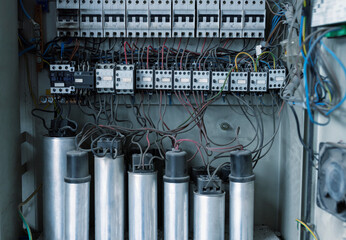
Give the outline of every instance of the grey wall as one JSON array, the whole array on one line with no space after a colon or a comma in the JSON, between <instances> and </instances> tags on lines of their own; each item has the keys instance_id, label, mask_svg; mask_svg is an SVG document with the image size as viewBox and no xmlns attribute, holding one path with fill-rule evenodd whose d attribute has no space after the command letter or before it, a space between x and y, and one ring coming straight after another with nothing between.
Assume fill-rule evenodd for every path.
<instances>
[{"instance_id":1,"label":"grey wall","mask_svg":"<svg viewBox=\"0 0 346 240\"><path fill-rule=\"evenodd\" d=\"M17 211L17 206L20 201L21 190L20 179L19 144L19 107L18 88L19 88L18 75L17 22L17 1L2 1L2 5L0 9L0 44L1 48L0 61L0 135L0 144L2 152L0 159L0 240L6 240L17 239L20 233L20 220Z\"/></svg>"}]
</instances>

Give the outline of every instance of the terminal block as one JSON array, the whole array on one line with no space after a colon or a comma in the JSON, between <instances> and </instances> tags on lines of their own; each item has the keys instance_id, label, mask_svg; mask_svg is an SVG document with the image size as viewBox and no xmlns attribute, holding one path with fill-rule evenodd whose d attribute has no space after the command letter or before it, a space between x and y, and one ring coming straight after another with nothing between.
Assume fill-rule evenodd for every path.
<instances>
[{"instance_id":1,"label":"terminal block","mask_svg":"<svg viewBox=\"0 0 346 240\"><path fill-rule=\"evenodd\" d=\"M244 23L243 10L244 0L224 0L226 1L221 1L221 10L220 31L220 37L235 38L241 38L243 33L243 21Z\"/></svg>"},{"instance_id":2,"label":"terminal block","mask_svg":"<svg viewBox=\"0 0 346 240\"><path fill-rule=\"evenodd\" d=\"M200 37L219 37L220 19L220 11L219 0L198 0L197 3L197 36Z\"/></svg>"},{"instance_id":3,"label":"terminal block","mask_svg":"<svg viewBox=\"0 0 346 240\"><path fill-rule=\"evenodd\" d=\"M68 36L73 37L78 37L80 36L80 32L79 28L80 28L79 14L79 10L77 9L58 9L57 12L57 19L56 24L57 32L57 36L62 37Z\"/></svg>"},{"instance_id":4,"label":"terminal block","mask_svg":"<svg viewBox=\"0 0 346 240\"><path fill-rule=\"evenodd\" d=\"M211 89L212 91L216 91L219 92L223 87L223 92L228 92L229 90L229 73L227 72L213 72L212 74Z\"/></svg>"},{"instance_id":5,"label":"terminal block","mask_svg":"<svg viewBox=\"0 0 346 240\"><path fill-rule=\"evenodd\" d=\"M174 71L174 90L183 90L190 91L191 89L191 71Z\"/></svg>"},{"instance_id":6,"label":"terminal block","mask_svg":"<svg viewBox=\"0 0 346 240\"><path fill-rule=\"evenodd\" d=\"M172 30L172 36L175 37L195 37L195 21L196 17L195 8L195 0L173 0L173 9Z\"/></svg>"},{"instance_id":7,"label":"terminal block","mask_svg":"<svg viewBox=\"0 0 346 240\"><path fill-rule=\"evenodd\" d=\"M79 10L80 6L79 7L80 1L78 0L58 0L56 1L57 3L57 9L75 9Z\"/></svg>"},{"instance_id":8,"label":"terminal block","mask_svg":"<svg viewBox=\"0 0 346 240\"><path fill-rule=\"evenodd\" d=\"M107 64L97 64L96 67L96 88L98 93L113 93L115 92L114 85L114 76L115 64L111 63Z\"/></svg>"},{"instance_id":9,"label":"terminal block","mask_svg":"<svg viewBox=\"0 0 346 240\"><path fill-rule=\"evenodd\" d=\"M264 36L265 27L266 23L266 18L265 1L263 0L244 0L244 20L243 37L246 38L263 38Z\"/></svg>"},{"instance_id":10,"label":"terminal block","mask_svg":"<svg viewBox=\"0 0 346 240\"><path fill-rule=\"evenodd\" d=\"M148 37L149 22L148 1L149 0L131 0L127 1L127 37Z\"/></svg>"},{"instance_id":11,"label":"terminal block","mask_svg":"<svg viewBox=\"0 0 346 240\"><path fill-rule=\"evenodd\" d=\"M155 89L158 90L173 90L172 85L173 74L172 70L156 70L155 73Z\"/></svg>"},{"instance_id":12,"label":"terminal block","mask_svg":"<svg viewBox=\"0 0 346 240\"><path fill-rule=\"evenodd\" d=\"M116 68L115 88L117 94L134 94L134 72L135 66L133 65L117 65Z\"/></svg>"},{"instance_id":13,"label":"terminal block","mask_svg":"<svg viewBox=\"0 0 346 240\"><path fill-rule=\"evenodd\" d=\"M95 79L94 71L77 71L74 73L74 77L75 87L77 89L90 89L90 90L94 89L94 77Z\"/></svg>"},{"instance_id":14,"label":"terminal block","mask_svg":"<svg viewBox=\"0 0 346 240\"><path fill-rule=\"evenodd\" d=\"M192 80L193 78L192 86L194 91L209 91L210 89L210 72L208 71L193 71L193 73Z\"/></svg>"},{"instance_id":15,"label":"terminal block","mask_svg":"<svg viewBox=\"0 0 346 240\"><path fill-rule=\"evenodd\" d=\"M251 72L250 77L250 92L266 92L267 90L267 81L268 79L267 72Z\"/></svg>"},{"instance_id":16,"label":"terminal block","mask_svg":"<svg viewBox=\"0 0 346 240\"><path fill-rule=\"evenodd\" d=\"M135 172L141 172L154 171L154 164L152 160L153 156L151 153L146 153L144 156L140 154L133 154L132 157L132 171Z\"/></svg>"},{"instance_id":17,"label":"terminal block","mask_svg":"<svg viewBox=\"0 0 346 240\"><path fill-rule=\"evenodd\" d=\"M171 13L172 4L171 0L150 0L149 3L149 36L152 37L171 37L172 23L172 11Z\"/></svg>"},{"instance_id":18,"label":"terminal block","mask_svg":"<svg viewBox=\"0 0 346 240\"><path fill-rule=\"evenodd\" d=\"M221 189L222 184L222 180L217 176L215 175L211 180L211 176L205 175L199 175L197 179L197 189L198 193L203 194L215 194L222 193L222 187Z\"/></svg>"},{"instance_id":19,"label":"terminal block","mask_svg":"<svg viewBox=\"0 0 346 240\"><path fill-rule=\"evenodd\" d=\"M249 74L246 72L234 72L236 73L231 73L230 90L232 92L246 92L248 91L249 79Z\"/></svg>"},{"instance_id":20,"label":"terminal block","mask_svg":"<svg viewBox=\"0 0 346 240\"><path fill-rule=\"evenodd\" d=\"M103 7L103 4L101 0L79 0L80 2L80 10L91 10L91 11L95 10L102 11Z\"/></svg>"},{"instance_id":21,"label":"terminal block","mask_svg":"<svg viewBox=\"0 0 346 240\"><path fill-rule=\"evenodd\" d=\"M51 65L50 66L50 72L51 92L53 94L70 94L75 91L74 80L74 74L75 68L69 64L53 64Z\"/></svg>"},{"instance_id":22,"label":"terminal block","mask_svg":"<svg viewBox=\"0 0 346 240\"><path fill-rule=\"evenodd\" d=\"M141 90L153 90L154 88L154 83L153 85L154 79L154 71L151 69L142 69L136 71L136 89Z\"/></svg>"},{"instance_id":23,"label":"terminal block","mask_svg":"<svg viewBox=\"0 0 346 240\"><path fill-rule=\"evenodd\" d=\"M105 153L112 151L112 153L115 153L116 150L116 155L122 155L123 151L122 152L123 144L123 138L120 137L115 139L106 137L101 137L97 142L97 150L98 148L100 152Z\"/></svg>"},{"instance_id":24,"label":"terminal block","mask_svg":"<svg viewBox=\"0 0 346 240\"><path fill-rule=\"evenodd\" d=\"M269 70L269 83L268 88L271 89L280 89L284 84L286 77L286 71L283 67L282 69L273 69Z\"/></svg>"},{"instance_id":25,"label":"terminal block","mask_svg":"<svg viewBox=\"0 0 346 240\"><path fill-rule=\"evenodd\" d=\"M126 24L125 26L126 18L125 20L126 14L125 0L103 0L103 9L104 13L103 17L104 29L104 37L125 37L126 35Z\"/></svg>"}]
</instances>

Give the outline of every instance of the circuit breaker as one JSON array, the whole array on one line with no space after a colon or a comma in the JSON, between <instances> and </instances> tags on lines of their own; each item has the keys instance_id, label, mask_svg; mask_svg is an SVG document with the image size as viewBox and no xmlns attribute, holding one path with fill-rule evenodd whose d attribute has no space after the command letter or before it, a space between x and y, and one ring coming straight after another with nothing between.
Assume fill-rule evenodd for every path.
<instances>
[{"instance_id":1,"label":"circuit breaker","mask_svg":"<svg viewBox=\"0 0 346 240\"><path fill-rule=\"evenodd\" d=\"M268 88L271 89L281 89L281 88L283 85L286 78L286 70L283 68L279 68L281 69L273 69L269 70L268 79L269 79Z\"/></svg>"},{"instance_id":2,"label":"circuit breaker","mask_svg":"<svg viewBox=\"0 0 346 240\"><path fill-rule=\"evenodd\" d=\"M198 91L209 91L210 89L210 72L208 71L193 71L193 83L192 81L193 90Z\"/></svg>"},{"instance_id":3,"label":"circuit breaker","mask_svg":"<svg viewBox=\"0 0 346 240\"><path fill-rule=\"evenodd\" d=\"M75 67L69 64L54 64L50 65L50 71L51 93L56 94L70 94L75 91L74 78Z\"/></svg>"},{"instance_id":4,"label":"circuit breaker","mask_svg":"<svg viewBox=\"0 0 346 240\"><path fill-rule=\"evenodd\" d=\"M102 1L98 0L80 0L80 28L81 36L84 37L93 37L102 38L103 36L103 17L102 19L103 12Z\"/></svg>"},{"instance_id":5,"label":"circuit breaker","mask_svg":"<svg viewBox=\"0 0 346 240\"><path fill-rule=\"evenodd\" d=\"M212 72L211 88L212 91L216 91L218 92L222 89L223 92L228 92L229 90L229 75L231 75L227 72L223 72L215 71L216 72Z\"/></svg>"},{"instance_id":6,"label":"circuit breaker","mask_svg":"<svg viewBox=\"0 0 346 240\"><path fill-rule=\"evenodd\" d=\"M154 88L154 71L151 69L140 69L136 71L136 89L141 90L153 90Z\"/></svg>"},{"instance_id":7,"label":"circuit breaker","mask_svg":"<svg viewBox=\"0 0 346 240\"><path fill-rule=\"evenodd\" d=\"M171 70L156 70L155 73L155 89L158 90L172 90L173 71Z\"/></svg>"},{"instance_id":8,"label":"circuit breaker","mask_svg":"<svg viewBox=\"0 0 346 240\"><path fill-rule=\"evenodd\" d=\"M200 37L219 37L219 18L220 20L219 0L198 0L197 3L197 36Z\"/></svg>"},{"instance_id":9,"label":"circuit breaker","mask_svg":"<svg viewBox=\"0 0 346 240\"><path fill-rule=\"evenodd\" d=\"M174 90L187 90L187 91L191 90L191 71L184 71L176 70L178 71L174 71Z\"/></svg>"},{"instance_id":10,"label":"circuit breaker","mask_svg":"<svg viewBox=\"0 0 346 240\"><path fill-rule=\"evenodd\" d=\"M248 90L249 76L248 72L234 72L236 73L231 73L231 77L230 90L232 92L247 92Z\"/></svg>"},{"instance_id":11,"label":"circuit breaker","mask_svg":"<svg viewBox=\"0 0 346 240\"><path fill-rule=\"evenodd\" d=\"M244 0L234 1L236 0L229 0L225 1L221 1L221 11L220 32L220 36L223 37L234 38L238 38L242 37L243 22L244 20L243 14L243 10Z\"/></svg>"},{"instance_id":12,"label":"circuit breaker","mask_svg":"<svg viewBox=\"0 0 346 240\"><path fill-rule=\"evenodd\" d=\"M115 85L116 93L119 94L134 94L134 69L135 69L134 65L118 65L116 66L115 79Z\"/></svg>"},{"instance_id":13,"label":"circuit breaker","mask_svg":"<svg viewBox=\"0 0 346 240\"><path fill-rule=\"evenodd\" d=\"M98 93L114 93L115 91L114 80L114 76L115 64L97 64L96 67L96 88Z\"/></svg>"},{"instance_id":14,"label":"circuit breaker","mask_svg":"<svg viewBox=\"0 0 346 240\"><path fill-rule=\"evenodd\" d=\"M247 38L263 38L264 36L264 32L265 28L266 20L265 0L244 0L243 8L244 10L244 19L243 23L244 25L242 37Z\"/></svg>"},{"instance_id":15,"label":"circuit breaker","mask_svg":"<svg viewBox=\"0 0 346 240\"><path fill-rule=\"evenodd\" d=\"M172 15L171 7L172 9L172 4L171 0L150 0L149 3L149 17L150 15L149 22L149 36L152 37L171 37L172 24L172 20L171 13Z\"/></svg>"},{"instance_id":16,"label":"circuit breaker","mask_svg":"<svg viewBox=\"0 0 346 240\"><path fill-rule=\"evenodd\" d=\"M128 1L127 2L127 37L148 37L149 23L148 0L130 0Z\"/></svg>"},{"instance_id":17,"label":"circuit breaker","mask_svg":"<svg viewBox=\"0 0 346 240\"><path fill-rule=\"evenodd\" d=\"M250 92L266 92L267 90L267 72L251 72L250 77Z\"/></svg>"},{"instance_id":18,"label":"circuit breaker","mask_svg":"<svg viewBox=\"0 0 346 240\"><path fill-rule=\"evenodd\" d=\"M172 36L175 37L195 37L195 21L196 17L195 6L195 0L173 0L173 11L172 32Z\"/></svg>"},{"instance_id":19,"label":"circuit breaker","mask_svg":"<svg viewBox=\"0 0 346 240\"><path fill-rule=\"evenodd\" d=\"M104 37L125 37L126 35L126 27L125 23L126 13L126 5L124 0L103 0L103 9Z\"/></svg>"}]
</instances>

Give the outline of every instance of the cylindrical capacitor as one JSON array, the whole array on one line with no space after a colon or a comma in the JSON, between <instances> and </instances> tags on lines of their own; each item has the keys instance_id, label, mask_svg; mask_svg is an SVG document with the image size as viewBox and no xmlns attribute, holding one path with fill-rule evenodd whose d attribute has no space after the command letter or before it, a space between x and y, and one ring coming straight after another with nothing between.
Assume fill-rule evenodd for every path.
<instances>
[{"instance_id":1,"label":"cylindrical capacitor","mask_svg":"<svg viewBox=\"0 0 346 240\"><path fill-rule=\"evenodd\" d=\"M186 152L174 149L166 153L166 169L164 178L164 240L188 240L189 231L188 230L188 216L189 202L188 198L189 192L189 177L187 173L187 162L185 158Z\"/></svg>"},{"instance_id":2,"label":"cylindrical capacitor","mask_svg":"<svg viewBox=\"0 0 346 240\"><path fill-rule=\"evenodd\" d=\"M230 240L253 240L254 222L254 184L255 176L253 172L252 163L252 159L251 152L247 150L239 150L231 153L231 172L229 177L230 183Z\"/></svg>"},{"instance_id":3,"label":"cylindrical capacitor","mask_svg":"<svg viewBox=\"0 0 346 240\"><path fill-rule=\"evenodd\" d=\"M225 228L225 194L222 190L213 191L206 193L198 190L194 192L194 240L224 240ZM213 186L213 183L210 183L209 186ZM219 182L221 188L221 179ZM199 177L198 180L199 181L201 177Z\"/></svg>"},{"instance_id":4,"label":"cylindrical capacitor","mask_svg":"<svg viewBox=\"0 0 346 240\"><path fill-rule=\"evenodd\" d=\"M157 172L150 170L133 170L132 172L128 172L128 184L129 218L129 240L157 240L157 226L158 222L157 209ZM151 154L147 154L146 158L150 158Z\"/></svg>"},{"instance_id":5,"label":"cylindrical capacitor","mask_svg":"<svg viewBox=\"0 0 346 240\"><path fill-rule=\"evenodd\" d=\"M56 240L64 239L65 219L65 189L64 178L66 171L66 153L74 149L75 148L74 137L52 137L44 136L43 139L42 150L43 172L43 239Z\"/></svg>"},{"instance_id":6,"label":"cylindrical capacitor","mask_svg":"<svg viewBox=\"0 0 346 240\"><path fill-rule=\"evenodd\" d=\"M88 160L88 156L86 152L75 151L71 151L67 153L67 167L65 177L65 187L66 191L65 198L65 236L64 240L89 240L89 213L90 201L89 197L90 193L90 183L91 177L89 174Z\"/></svg>"},{"instance_id":7,"label":"cylindrical capacitor","mask_svg":"<svg viewBox=\"0 0 346 240\"><path fill-rule=\"evenodd\" d=\"M95 240L124 240L125 219L124 216L125 200L124 170L125 172L124 159L124 154L123 156L120 147L117 152L117 157L113 158L110 153L103 157L95 157L94 167L95 175Z\"/></svg>"}]
</instances>

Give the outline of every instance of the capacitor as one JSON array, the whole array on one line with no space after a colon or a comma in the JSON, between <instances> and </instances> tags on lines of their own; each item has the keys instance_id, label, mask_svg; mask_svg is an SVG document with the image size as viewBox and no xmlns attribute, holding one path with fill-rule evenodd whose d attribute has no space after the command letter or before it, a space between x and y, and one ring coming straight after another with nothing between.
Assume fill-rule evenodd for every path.
<instances>
[{"instance_id":1,"label":"capacitor","mask_svg":"<svg viewBox=\"0 0 346 240\"><path fill-rule=\"evenodd\" d=\"M225 224L225 193L221 189L222 180L215 176L211 181L209 176L205 175L202 175L197 178L197 184L198 188L194 193L194 240L224 240Z\"/></svg>"},{"instance_id":2,"label":"capacitor","mask_svg":"<svg viewBox=\"0 0 346 240\"><path fill-rule=\"evenodd\" d=\"M151 154L147 154L143 157L139 154L134 154L132 157L132 170L128 172L128 190L129 212L129 240L157 240L157 227L158 223L157 202L157 173L153 167Z\"/></svg>"},{"instance_id":3,"label":"capacitor","mask_svg":"<svg viewBox=\"0 0 346 240\"><path fill-rule=\"evenodd\" d=\"M252 158L250 150L240 150L231 153L230 157L231 167L231 172L229 176L230 186L230 233L230 240L253 240L254 222L254 184L255 176L253 172L252 163Z\"/></svg>"},{"instance_id":4,"label":"capacitor","mask_svg":"<svg viewBox=\"0 0 346 240\"><path fill-rule=\"evenodd\" d=\"M65 179L64 177L66 191L65 196L65 236L64 240L89 240L89 223L90 201L89 194L90 196L90 183L91 177L89 174L88 160L88 156L86 152L76 151L71 151L67 153L67 165Z\"/></svg>"},{"instance_id":5,"label":"capacitor","mask_svg":"<svg viewBox=\"0 0 346 240\"><path fill-rule=\"evenodd\" d=\"M166 153L166 163L165 176L163 177L164 183L164 239L167 240L187 240L189 233L188 229L189 191L189 178L187 170L186 152L179 150L174 149Z\"/></svg>"}]
</instances>

